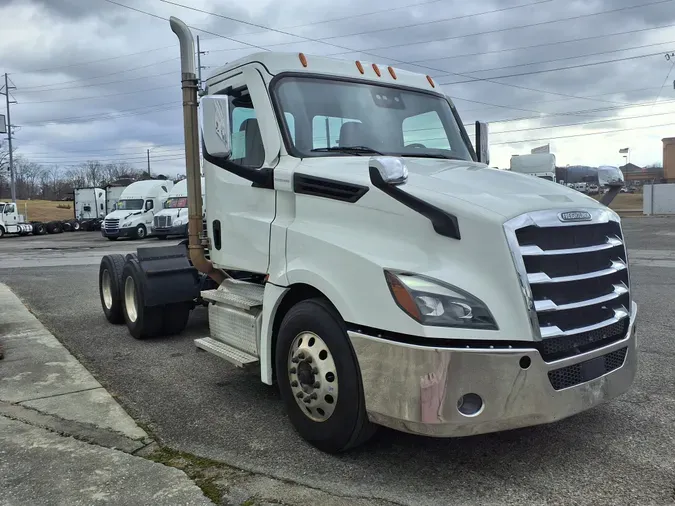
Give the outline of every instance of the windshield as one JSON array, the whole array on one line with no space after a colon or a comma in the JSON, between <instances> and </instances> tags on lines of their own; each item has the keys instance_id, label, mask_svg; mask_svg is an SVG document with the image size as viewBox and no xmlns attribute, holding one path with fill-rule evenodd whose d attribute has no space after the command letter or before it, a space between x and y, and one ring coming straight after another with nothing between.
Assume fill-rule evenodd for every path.
<instances>
[{"instance_id":1,"label":"windshield","mask_svg":"<svg viewBox=\"0 0 675 506\"><path fill-rule=\"evenodd\" d=\"M439 95L385 86L310 77L283 77L275 87L275 97L283 115L285 128L292 152L301 157L347 155L359 154L368 156L373 153L389 155L452 158L470 161L472 158L447 100Z\"/></svg>"},{"instance_id":2,"label":"windshield","mask_svg":"<svg viewBox=\"0 0 675 506\"><path fill-rule=\"evenodd\" d=\"M127 199L125 200L119 200L116 206L116 210L142 210L144 201L143 199Z\"/></svg>"},{"instance_id":3,"label":"windshield","mask_svg":"<svg viewBox=\"0 0 675 506\"><path fill-rule=\"evenodd\" d=\"M167 199L164 203L164 209L177 208L188 208L187 197L173 197Z\"/></svg>"}]
</instances>

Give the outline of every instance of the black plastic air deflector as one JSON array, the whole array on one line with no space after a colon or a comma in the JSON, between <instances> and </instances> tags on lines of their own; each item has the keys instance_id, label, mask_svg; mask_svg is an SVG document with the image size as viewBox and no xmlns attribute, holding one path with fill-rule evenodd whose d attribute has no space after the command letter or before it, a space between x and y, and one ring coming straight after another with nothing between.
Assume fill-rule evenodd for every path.
<instances>
[{"instance_id":1,"label":"black plastic air deflector","mask_svg":"<svg viewBox=\"0 0 675 506\"><path fill-rule=\"evenodd\" d=\"M320 197L352 203L356 202L370 189L366 186L324 178L316 176L295 173L293 177L293 188L295 193Z\"/></svg>"},{"instance_id":2,"label":"black plastic air deflector","mask_svg":"<svg viewBox=\"0 0 675 506\"><path fill-rule=\"evenodd\" d=\"M385 182L376 168L370 166L369 171L371 183L377 188L409 208L421 214L430 220L436 233L443 236L460 240L461 238L457 217L422 200L404 191L398 186L391 185Z\"/></svg>"},{"instance_id":3,"label":"black plastic air deflector","mask_svg":"<svg viewBox=\"0 0 675 506\"><path fill-rule=\"evenodd\" d=\"M186 247L180 244L173 246L151 247L137 248L136 260L144 274L144 297L143 306L157 306L175 303L191 301L200 296L200 276L198 272L189 262Z\"/></svg>"}]
</instances>

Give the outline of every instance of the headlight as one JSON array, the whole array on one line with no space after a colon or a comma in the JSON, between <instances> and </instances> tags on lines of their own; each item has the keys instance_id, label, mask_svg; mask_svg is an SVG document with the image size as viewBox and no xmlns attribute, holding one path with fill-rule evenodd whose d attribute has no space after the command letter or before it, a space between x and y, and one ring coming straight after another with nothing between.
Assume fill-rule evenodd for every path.
<instances>
[{"instance_id":1,"label":"headlight","mask_svg":"<svg viewBox=\"0 0 675 506\"><path fill-rule=\"evenodd\" d=\"M181 225L185 224L185 218L184 218L178 217L180 218L176 218L173 222L173 224L177 226L181 226Z\"/></svg>"},{"instance_id":2,"label":"headlight","mask_svg":"<svg viewBox=\"0 0 675 506\"><path fill-rule=\"evenodd\" d=\"M124 222L121 226L121 228L126 228L130 226L132 224L129 222Z\"/></svg>"},{"instance_id":3,"label":"headlight","mask_svg":"<svg viewBox=\"0 0 675 506\"><path fill-rule=\"evenodd\" d=\"M394 299L401 309L418 322L424 325L492 330L498 330L495 320L486 305L474 296L454 286L424 276L407 273L396 273L389 271L385 271L385 277Z\"/></svg>"}]
</instances>

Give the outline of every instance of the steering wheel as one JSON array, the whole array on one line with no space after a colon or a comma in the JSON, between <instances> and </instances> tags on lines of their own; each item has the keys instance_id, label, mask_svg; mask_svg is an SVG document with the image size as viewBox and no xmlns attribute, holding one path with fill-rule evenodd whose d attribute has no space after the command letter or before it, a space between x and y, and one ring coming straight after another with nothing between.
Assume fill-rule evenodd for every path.
<instances>
[{"instance_id":1,"label":"steering wheel","mask_svg":"<svg viewBox=\"0 0 675 506\"><path fill-rule=\"evenodd\" d=\"M426 146L420 143L413 143L406 146L404 147L409 148L417 148L426 149Z\"/></svg>"}]
</instances>

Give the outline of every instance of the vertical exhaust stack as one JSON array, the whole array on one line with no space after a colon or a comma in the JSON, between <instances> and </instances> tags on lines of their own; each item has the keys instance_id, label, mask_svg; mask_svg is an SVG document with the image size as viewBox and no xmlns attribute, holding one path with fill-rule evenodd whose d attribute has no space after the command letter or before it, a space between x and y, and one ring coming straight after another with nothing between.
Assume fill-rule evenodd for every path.
<instances>
[{"instance_id":1,"label":"vertical exhaust stack","mask_svg":"<svg viewBox=\"0 0 675 506\"><path fill-rule=\"evenodd\" d=\"M220 285L227 276L223 271L215 268L212 262L205 257L205 252L199 236L202 229L202 219L201 181L199 151L198 98L198 82L196 74L194 41L191 31L185 23L178 18L171 16L170 21L171 30L177 35L180 43L182 95L183 106L187 185L188 191L188 250L190 259L197 270L206 274Z\"/></svg>"}]
</instances>

